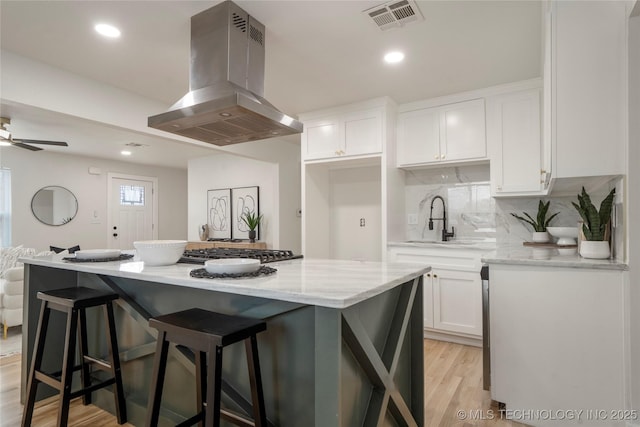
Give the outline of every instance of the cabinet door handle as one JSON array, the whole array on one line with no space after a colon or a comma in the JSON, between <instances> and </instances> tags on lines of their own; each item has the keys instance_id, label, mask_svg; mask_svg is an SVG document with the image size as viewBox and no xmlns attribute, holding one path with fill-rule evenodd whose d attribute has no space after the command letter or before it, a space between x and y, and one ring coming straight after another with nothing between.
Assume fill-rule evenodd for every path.
<instances>
[{"instance_id":1,"label":"cabinet door handle","mask_svg":"<svg viewBox=\"0 0 640 427\"><path fill-rule=\"evenodd\" d=\"M439 155L435 155L434 158L435 159L439 159Z\"/></svg>"},{"instance_id":2,"label":"cabinet door handle","mask_svg":"<svg viewBox=\"0 0 640 427\"><path fill-rule=\"evenodd\" d=\"M445 159L445 155L443 153L441 156L441 159Z\"/></svg>"},{"instance_id":3,"label":"cabinet door handle","mask_svg":"<svg viewBox=\"0 0 640 427\"><path fill-rule=\"evenodd\" d=\"M432 274L428 273L425 275L429 278L432 276L430 275Z\"/></svg>"},{"instance_id":4,"label":"cabinet door handle","mask_svg":"<svg viewBox=\"0 0 640 427\"><path fill-rule=\"evenodd\" d=\"M495 188L499 191L502 191L502 187L503 186L499 185Z\"/></svg>"},{"instance_id":5,"label":"cabinet door handle","mask_svg":"<svg viewBox=\"0 0 640 427\"><path fill-rule=\"evenodd\" d=\"M437 274L433 274L433 277L436 278L438 277Z\"/></svg>"}]
</instances>

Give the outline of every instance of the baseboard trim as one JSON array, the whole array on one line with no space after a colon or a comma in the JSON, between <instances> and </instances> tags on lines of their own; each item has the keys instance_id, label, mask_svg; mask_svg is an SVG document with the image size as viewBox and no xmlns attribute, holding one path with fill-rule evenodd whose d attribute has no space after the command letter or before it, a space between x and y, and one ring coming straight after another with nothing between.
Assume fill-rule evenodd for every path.
<instances>
[{"instance_id":1,"label":"baseboard trim","mask_svg":"<svg viewBox=\"0 0 640 427\"><path fill-rule=\"evenodd\" d=\"M467 345L477 347L483 347L482 338L475 338L444 333L426 329L424 331L424 338L455 343L458 344Z\"/></svg>"}]
</instances>

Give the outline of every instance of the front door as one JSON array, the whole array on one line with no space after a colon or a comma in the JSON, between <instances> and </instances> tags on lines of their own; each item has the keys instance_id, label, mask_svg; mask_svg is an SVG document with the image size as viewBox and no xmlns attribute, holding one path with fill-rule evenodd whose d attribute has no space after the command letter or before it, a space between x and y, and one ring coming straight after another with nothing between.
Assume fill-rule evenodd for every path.
<instances>
[{"instance_id":1,"label":"front door","mask_svg":"<svg viewBox=\"0 0 640 427\"><path fill-rule=\"evenodd\" d=\"M138 179L134 177L118 177L112 176L110 180L110 214L108 228L108 236L109 248L118 249L133 249L133 242L140 240L152 240L154 236L154 179Z\"/></svg>"}]
</instances>

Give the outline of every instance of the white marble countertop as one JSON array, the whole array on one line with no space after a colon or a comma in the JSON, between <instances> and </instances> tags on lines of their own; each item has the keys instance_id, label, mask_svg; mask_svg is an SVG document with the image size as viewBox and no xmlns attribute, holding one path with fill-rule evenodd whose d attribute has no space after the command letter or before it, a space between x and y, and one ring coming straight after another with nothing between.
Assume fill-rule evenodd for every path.
<instances>
[{"instance_id":1,"label":"white marble countertop","mask_svg":"<svg viewBox=\"0 0 640 427\"><path fill-rule=\"evenodd\" d=\"M387 246L415 247L430 248L457 249L491 251L496 250L496 243L494 239L470 240L452 240L444 242L442 241L397 241L388 242Z\"/></svg>"},{"instance_id":2,"label":"white marble countertop","mask_svg":"<svg viewBox=\"0 0 640 427\"><path fill-rule=\"evenodd\" d=\"M428 265L412 263L367 262L312 259L303 259L275 262L266 265L278 269L275 274L244 279L202 279L189 277L190 270L203 267L195 264L178 264L161 267L149 267L135 257L130 260L106 262L65 262L59 254L46 256L20 258L21 263L29 264L152 282L272 299L335 308L345 308L377 295L424 274L431 270Z\"/></svg>"},{"instance_id":3,"label":"white marble countertop","mask_svg":"<svg viewBox=\"0 0 640 427\"><path fill-rule=\"evenodd\" d=\"M557 249L549 248L541 248L519 247L517 248L502 248L486 254L482 257L481 261L490 265L495 264L527 265L549 267L582 268L591 269L628 270L628 265L620 261L608 259L591 259L583 258L576 253L569 255L560 254Z\"/></svg>"}]
</instances>

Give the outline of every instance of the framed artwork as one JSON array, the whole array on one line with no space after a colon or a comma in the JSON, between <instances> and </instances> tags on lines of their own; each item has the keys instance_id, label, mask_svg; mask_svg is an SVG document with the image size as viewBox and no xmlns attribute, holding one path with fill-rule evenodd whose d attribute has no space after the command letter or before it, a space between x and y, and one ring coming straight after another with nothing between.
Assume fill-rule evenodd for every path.
<instances>
[{"instance_id":1,"label":"framed artwork","mask_svg":"<svg viewBox=\"0 0 640 427\"><path fill-rule=\"evenodd\" d=\"M207 222L209 229L209 238L220 239L227 239L231 238L232 224L231 193L231 189L216 189L207 191Z\"/></svg>"},{"instance_id":2,"label":"framed artwork","mask_svg":"<svg viewBox=\"0 0 640 427\"><path fill-rule=\"evenodd\" d=\"M232 210L233 214L232 229L232 239L249 239L249 229L242 219L242 216L247 213L252 212L259 216L259 189L258 185L253 187L244 187L231 189ZM259 239L260 233L260 225L256 229L256 239Z\"/></svg>"}]
</instances>

